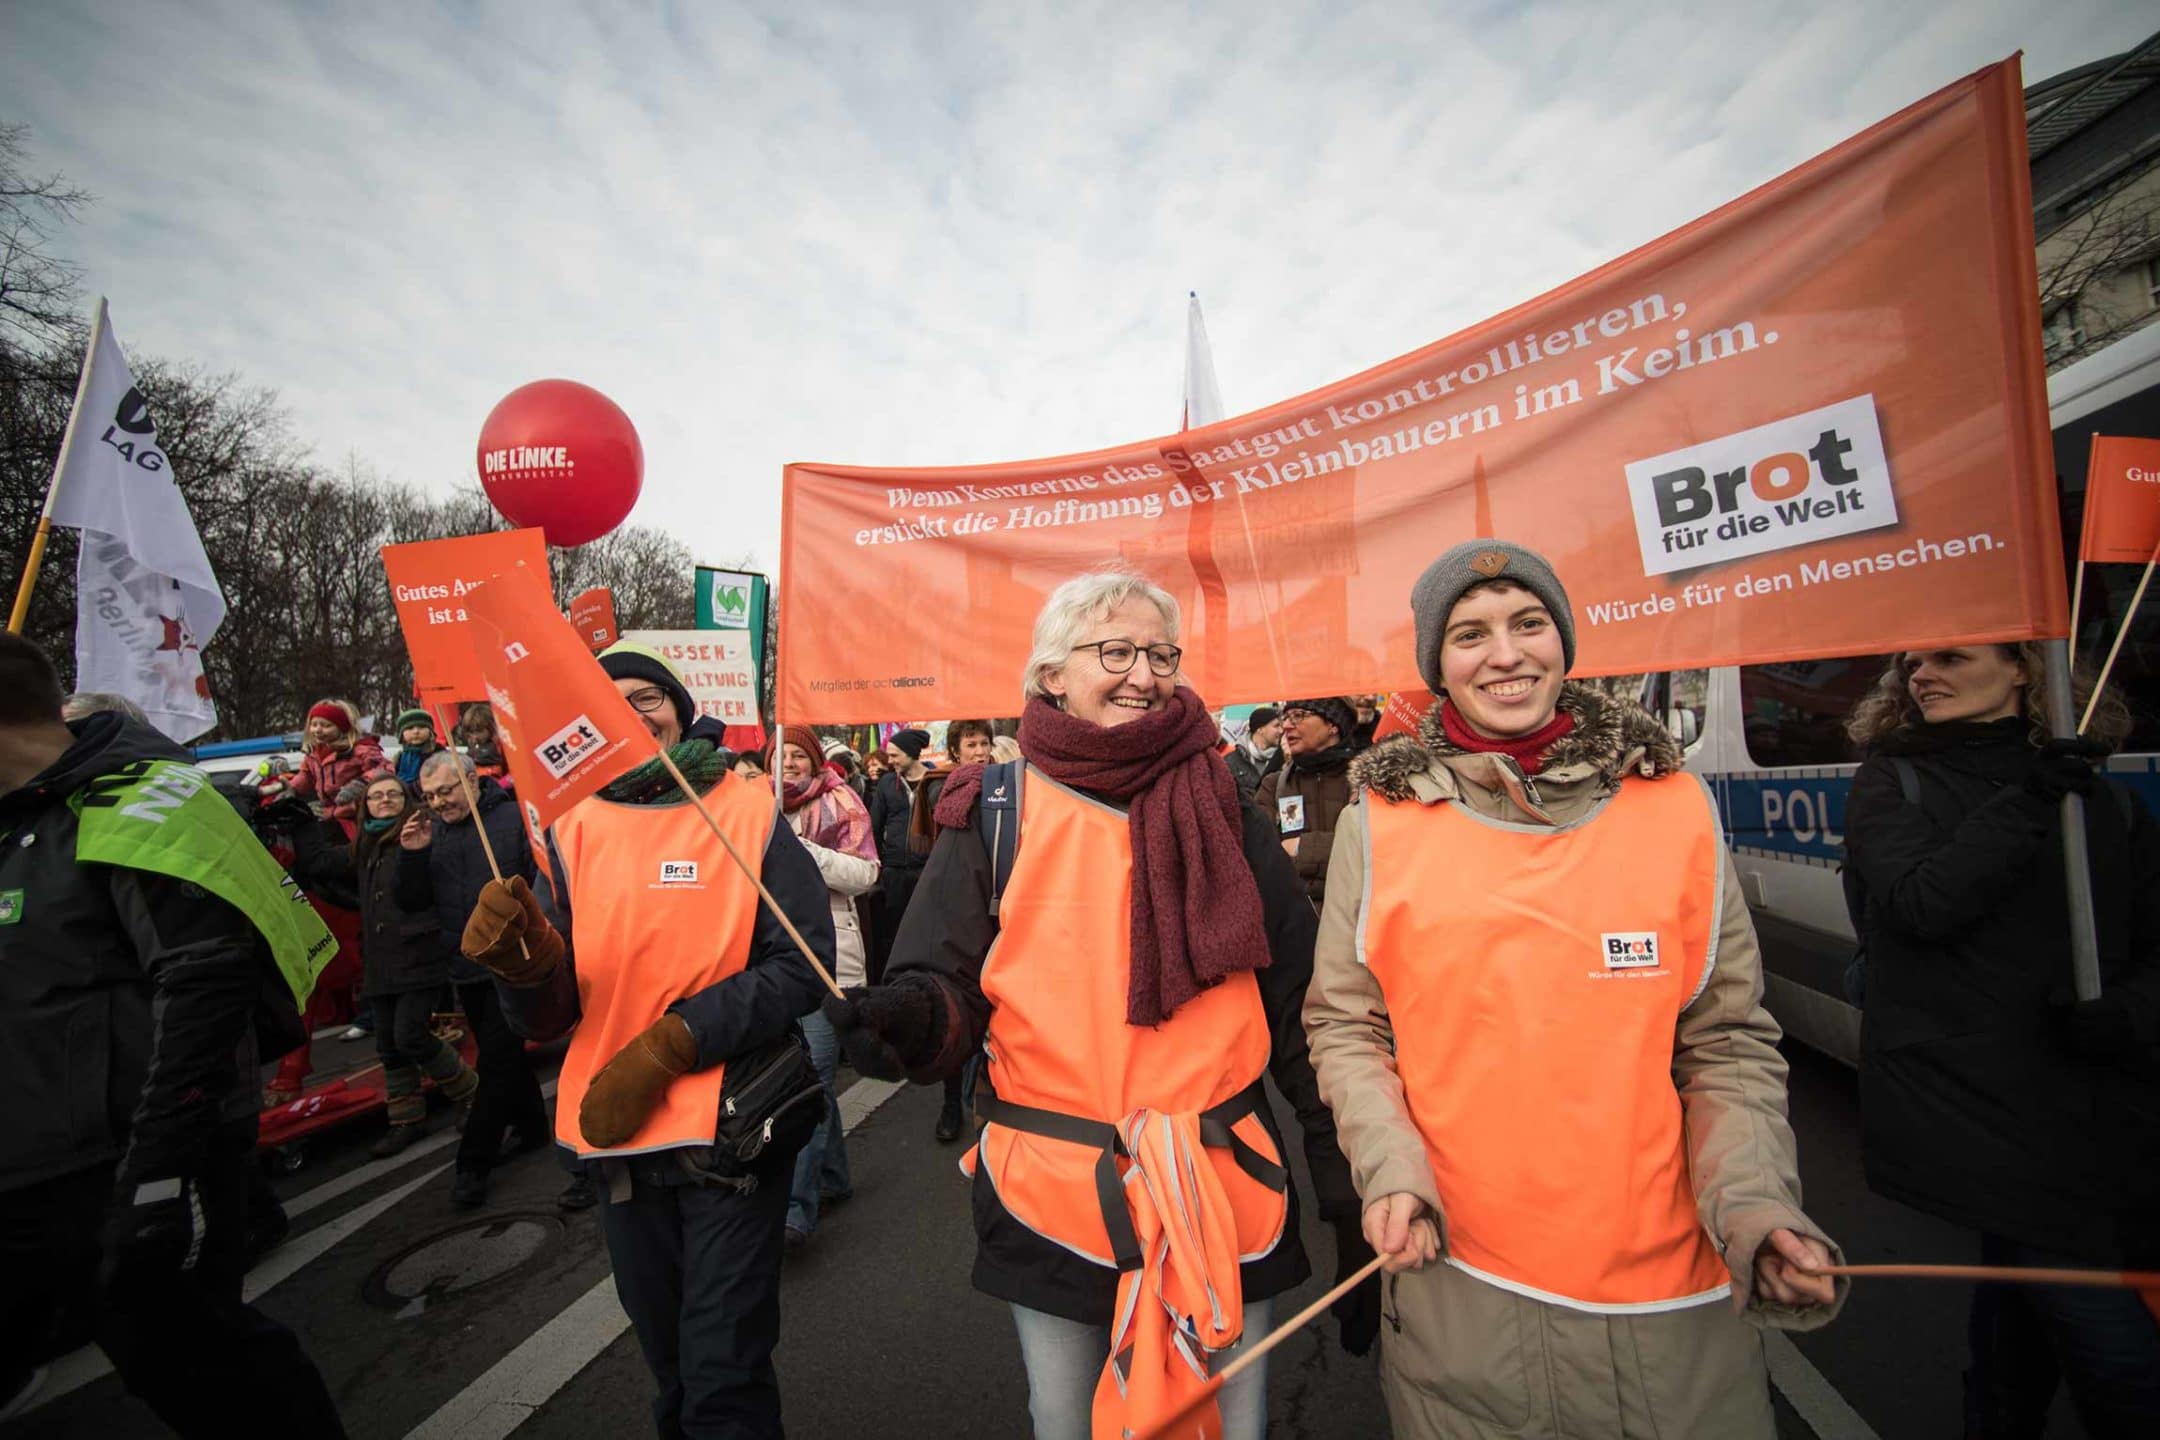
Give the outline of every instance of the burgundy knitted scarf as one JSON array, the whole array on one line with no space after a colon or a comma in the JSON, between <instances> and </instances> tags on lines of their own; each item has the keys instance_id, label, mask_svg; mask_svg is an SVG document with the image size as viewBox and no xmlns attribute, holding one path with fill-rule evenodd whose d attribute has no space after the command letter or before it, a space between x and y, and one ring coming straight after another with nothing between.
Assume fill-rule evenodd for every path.
<instances>
[{"instance_id":1,"label":"burgundy knitted scarf","mask_svg":"<svg viewBox=\"0 0 2160 1440\"><path fill-rule=\"evenodd\" d=\"M1127 805L1133 864L1127 1021L1135 1026L1158 1026L1185 1002L1237 971L1263 969L1271 960L1257 885L1245 860L1236 784L1216 751L1219 729L1196 692L1179 686L1168 705L1111 728L1078 719L1039 697L1028 702L1017 737L1026 760L1053 780L1089 795ZM984 767L967 765L951 774L936 813L940 826L968 828Z\"/></svg>"}]
</instances>

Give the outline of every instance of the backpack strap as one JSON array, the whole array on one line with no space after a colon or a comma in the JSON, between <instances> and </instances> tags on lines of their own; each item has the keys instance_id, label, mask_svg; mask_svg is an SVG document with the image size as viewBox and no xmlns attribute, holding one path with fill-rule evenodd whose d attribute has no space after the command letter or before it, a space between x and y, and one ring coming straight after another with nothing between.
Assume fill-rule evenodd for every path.
<instances>
[{"instance_id":1,"label":"backpack strap","mask_svg":"<svg viewBox=\"0 0 2160 1440\"><path fill-rule=\"evenodd\" d=\"M1921 796L1918 770L1909 758L1895 755L1891 760L1903 798L1907 804L1917 807L1921 807Z\"/></svg>"},{"instance_id":2,"label":"backpack strap","mask_svg":"<svg viewBox=\"0 0 2160 1440\"><path fill-rule=\"evenodd\" d=\"M985 847L991 866L991 890L989 912L993 918L998 916L1003 892L1011 873L1019 841L1022 790L1024 782L1025 760L995 763L986 767L982 778L975 828Z\"/></svg>"}]
</instances>

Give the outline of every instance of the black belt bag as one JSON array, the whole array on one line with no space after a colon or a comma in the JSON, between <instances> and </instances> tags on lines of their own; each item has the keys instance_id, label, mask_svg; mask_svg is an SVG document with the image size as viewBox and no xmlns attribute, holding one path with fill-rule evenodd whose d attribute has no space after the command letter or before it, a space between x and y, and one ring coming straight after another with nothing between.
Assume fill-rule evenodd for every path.
<instances>
[{"instance_id":1,"label":"black belt bag","mask_svg":"<svg viewBox=\"0 0 2160 1440\"><path fill-rule=\"evenodd\" d=\"M775 1041L725 1063L714 1145L716 1167L724 1172L768 1168L781 1157L794 1155L807 1143L826 1114L826 1094L800 1031L792 1028Z\"/></svg>"}]
</instances>

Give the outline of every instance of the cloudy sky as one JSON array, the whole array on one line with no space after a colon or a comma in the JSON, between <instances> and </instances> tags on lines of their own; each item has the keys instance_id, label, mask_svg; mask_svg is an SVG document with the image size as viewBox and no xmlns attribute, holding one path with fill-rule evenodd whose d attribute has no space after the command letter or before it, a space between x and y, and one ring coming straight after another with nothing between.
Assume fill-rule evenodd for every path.
<instances>
[{"instance_id":1,"label":"cloudy sky","mask_svg":"<svg viewBox=\"0 0 2160 1440\"><path fill-rule=\"evenodd\" d=\"M496 399L525 380L560 374L600 387L630 412L647 447L646 490L632 518L673 531L705 559L778 561L780 467L792 459L899 465L985 462L1092 449L1176 428L1187 290L1199 289L1229 410L1255 409L1412 349L1560 283L1720 204L1954 78L2023 48L2028 82L2130 46L2154 24L2138 0L1901 0L1895 4L1410 4L842 6L254 3L9 0L0 10L0 119L30 124L34 160L94 192L97 203L64 241L132 350L229 369L278 390L321 457L358 455L389 477L444 489L471 475L478 426Z\"/></svg>"}]
</instances>

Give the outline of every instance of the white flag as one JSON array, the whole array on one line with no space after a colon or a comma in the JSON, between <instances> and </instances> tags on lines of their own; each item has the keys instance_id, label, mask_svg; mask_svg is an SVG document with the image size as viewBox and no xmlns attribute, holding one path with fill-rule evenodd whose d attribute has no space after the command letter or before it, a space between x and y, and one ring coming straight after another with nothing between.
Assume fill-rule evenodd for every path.
<instances>
[{"instance_id":1,"label":"white flag","mask_svg":"<svg viewBox=\"0 0 2160 1440\"><path fill-rule=\"evenodd\" d=\"M156 428L108 323L101 300L53 488L51 521L82 530L77 586L76 689L114 692L135 701L166 736L185 743L218 722L199 655L227 614L226 601L157 437Z\"/></svg>"},{"instance_id":2,"label":"white flag","mask_svg":"<svg viewBox=\"0 0 2160 1440\"><path fill-rule=\"evenodd\" d=\"M1180 429L1203 427L1224 418L1224 410L1216 379L1211 352L1196 292L1189 292L1188 335L1184 387L1184 409Z\"/></svg>"}]
</instances>

